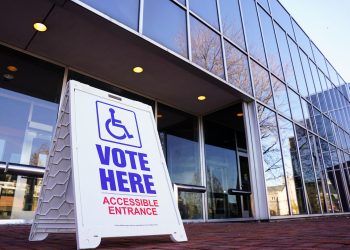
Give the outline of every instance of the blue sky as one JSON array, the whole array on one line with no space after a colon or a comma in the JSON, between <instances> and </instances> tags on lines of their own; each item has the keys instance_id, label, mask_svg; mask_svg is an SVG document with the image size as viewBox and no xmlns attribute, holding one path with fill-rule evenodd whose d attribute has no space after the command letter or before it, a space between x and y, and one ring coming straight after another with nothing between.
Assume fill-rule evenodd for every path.
<instances>
[{"instance_id":1,"label":"blue sky","mask_svg":"<svg viewBox=\"0 0 350 250\"><path fill-rule=\"evenodd\" d=\"M314 43L318 46L321 51L340 74L346 82L350 82L350 4L350 0L279 0L309 36Z\"/></svg>"}]
</instances>

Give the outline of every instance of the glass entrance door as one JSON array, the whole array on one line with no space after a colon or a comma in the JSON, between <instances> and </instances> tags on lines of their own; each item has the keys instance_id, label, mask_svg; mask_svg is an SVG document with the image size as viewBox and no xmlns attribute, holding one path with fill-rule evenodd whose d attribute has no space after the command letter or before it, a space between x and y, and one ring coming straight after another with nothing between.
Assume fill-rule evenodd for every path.
<instances>
[{"instance_id":1,"label":"glass entrance door","mask_svg":"<svg viewBox=\"0 0 350 250\"><path fill-rule=\"evenodd\" d=\"M238 155L238 159L240 174L240 181L241 201L242 217L245 218L250 217L252 216L251 211L251 205L250 200L251 190L250 179L249 166L248 157L246 153L243 153L239 152Z\"/></svg>"},{"instance_id":2,"label":"glass entrance door","mask_svg":"<svg viewBox=\"0 0 350 250\"><path fill-rule=\"evenodd\" d=\"M242 109L240 104L203 117L204 136L205 146L205 161L207 189L207 203L208 219L221 219L244 218L251 217L250 190L250 185L249 168L245 138L245 133Z\"/></svg>"}]
</instances>

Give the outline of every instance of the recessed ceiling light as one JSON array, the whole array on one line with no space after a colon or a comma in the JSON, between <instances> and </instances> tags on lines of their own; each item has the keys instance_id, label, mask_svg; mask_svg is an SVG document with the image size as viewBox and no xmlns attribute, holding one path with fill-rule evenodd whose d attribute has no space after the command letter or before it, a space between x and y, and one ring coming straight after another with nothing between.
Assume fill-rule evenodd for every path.
<instances>
[{"instance_id":1,"label":"recessed ceiling light","mask_svg":"<svg viewBox=\"0 0 350 250\"><path fill-rule=\"evenodd\" d=\"M8 80L10 80L14 79L14 75L10 74L4 74L3 77Z\"/></svg>"},{"instance_id":2,"label":"recessed ceiling light","mask_svg":"<svg viewBox=\"0 0 350 250\"><path fill-rule=\"evenodd\" d=\"M243 113L241 112L242 113L237 113L236 116L239 117L243 117Z\"/></svg>"},{"instance_id":3,"label":"recessed ceiling light","mask_svg":"<svg viewBox=\"0 0 350 250\"><path fill-rule=\"evenodd\" d=\"M40 32L45 32L47 30L47 26L45 24L41 23L36 23L33 25L34 29L35 29Z\"/></svg>"},{"instance_id":4,"label":"recessed ceiling light","mask_svg":"<svg viewBox=\"0 0 350 250\"><path fill-rule=\"evenodd\" d=\"M10 66L7 66L7 70L12 72L16 72L18 69L18 68L12 65L8 65Z\"/></svg>"},{"instance_id":5,"label":"recessed ceiling light","mask_svg":"<svg viewBox=\"0 0 350 250\"><path fill-rule=\"evenodd\" d=\"M143 68L138 66L133 68L133 72L138 73L142 73L143 72Z\"/></svg>"},{"instance_id":6,"label":"recessed ceiling light","mask_svg":"<svg viewBox=\"0 0 350 250\"><path fill-rule=\"evenodd\" d=\"M202 96L198 96L197 99L200 101L204 101L206 98L206 96L200 95Z\"/></svg>"}]
</instances>

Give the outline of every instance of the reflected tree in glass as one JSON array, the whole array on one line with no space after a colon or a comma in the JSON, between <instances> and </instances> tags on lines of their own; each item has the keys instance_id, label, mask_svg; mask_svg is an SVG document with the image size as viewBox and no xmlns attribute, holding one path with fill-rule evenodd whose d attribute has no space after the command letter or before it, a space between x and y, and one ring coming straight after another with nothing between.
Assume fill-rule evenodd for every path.
<instances>
[{"instance_id":1,"label":"reflected tree in glass","mask_svg":"<svg viewBox=\"0 0 350 250\"><path fill-rule=\"evenodd\" d=\"M242 90L250 94L251 96L253 93L249 73L249 68L248 63L247 56L228 42L226 40L225 42L225 50L227 69L228 79L229 83L230 83Z\"/></svg>"},{"instance_id":2,"label":"reflected tree in glass","mask_svg":"<svg viewBox=\"0 0 350 250\"><path fill-rule=\"evenodd\" d=\"M272 91L270 83L270 80L268 72L263 68L252 60L251 59L251 64L252 76L254 85L255 93L255 97L264 103L268 105L273 108L274 107L274 103Z\"/></svg>"},{"instance_id":3,"label":"reflected tree in glass","mask_svg":"<svg viewBox=\"0 0 350 250\"><path fill-rule=\"evenodd\" d=\"M224 78L223 58L222 55L221 41L219 35L203 24L195 18L191 16L191 41L192 61L207 70L222 78Z\"/></svg>"},{"instance_id":4,"label":"reflected tree in glass","mask_svg":"<svg viewBox=\"0 0 350 250\"><path fill-rule=\"evenodd\" d=\"M265 181L267 187L269 207L271 216L289 215L289 208L286 184L281 151L278 134L277 123L276 118L276 114L267 108L259 104L257 108L258 112L258 117L260 129L261 142L264 164Z\"/></svg>"}]
</instances>

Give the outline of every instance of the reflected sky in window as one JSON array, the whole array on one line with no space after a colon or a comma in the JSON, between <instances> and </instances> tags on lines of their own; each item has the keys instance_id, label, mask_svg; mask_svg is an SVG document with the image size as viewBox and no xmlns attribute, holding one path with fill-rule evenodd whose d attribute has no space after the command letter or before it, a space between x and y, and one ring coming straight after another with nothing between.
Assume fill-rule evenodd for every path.
<instances>
[{"instance_id":1,"label":"reflected sky in window","mask_svg":"<svg viewBox=\"0 0 350 250\"><path fill-rule=\"evenodd\" d=\"M168 0L164 1L154 0L144 0L144 14L143 33L147 36L167 47L185 57L188 57L187 48L186 16L186 12L175 4Z\"/></svg>"},{"instance_id":2,"label":"reflected sky in window","mask_svg":"<svg viewBox=\"0 0 350 250\"><path fill-rule=\"evenodd\" d=\"M190 9L202 18L207 22L214 27L219 30L219 26L218 17L217 11L216 0L189 0L189 3Z\"/></svg>"},{"instance_id":3,"label":"reflected sky in window","mask_svg":"<svg viewBox=\"0 0 350 250\"><path fill-rule=\"evenodd\" d=\"M116 1L112 0L80 0L83 2L99 11L116 20L130 27L135 30L138 30L139 4L139 0Z\"/></svg>"}]
</instances>

